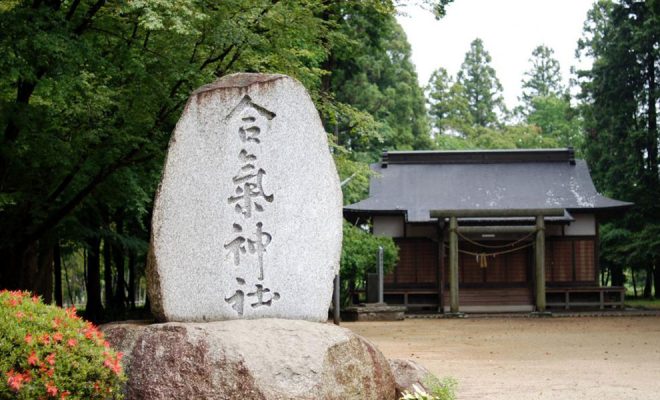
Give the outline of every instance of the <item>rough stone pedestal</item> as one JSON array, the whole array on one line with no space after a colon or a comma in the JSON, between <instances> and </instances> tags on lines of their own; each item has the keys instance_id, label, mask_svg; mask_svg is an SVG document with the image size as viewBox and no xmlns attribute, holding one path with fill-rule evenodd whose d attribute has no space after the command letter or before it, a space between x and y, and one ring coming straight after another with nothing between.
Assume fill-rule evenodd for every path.
<instances>
[{"instance_id":1,"label":"rough stone pedestal","mask_svg":"<svg viewBox=\"0 0 660 400\"><path fill-rule=\"evenodd\" d=\"M126 384L125 393L127 399L335 399L385 400L395 399L395 383L388 361L374 345L347 329L328 324L276 319L239 320L203 323L167 323L163 324L115 323L102 326L103 330L112 347L124 353L123 365L129 378Z\"/></svg>"}]
</instances>

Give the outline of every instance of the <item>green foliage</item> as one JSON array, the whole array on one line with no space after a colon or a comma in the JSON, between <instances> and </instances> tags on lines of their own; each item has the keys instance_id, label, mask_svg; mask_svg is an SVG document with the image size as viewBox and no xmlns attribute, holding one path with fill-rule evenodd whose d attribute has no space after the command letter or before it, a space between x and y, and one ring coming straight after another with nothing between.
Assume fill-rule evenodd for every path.
<instances>
[{"instance_id":1,"label":"green foliage","mask_svg":"<svg viewBox=\"0 0 660 400\"><path fill-rule=\"evenodd\" d=\"M52 276L48 260L55 242L79 249L100 238L116 254L106 267L111 270L123 269L125 259L139 259L136 271L143 269L152 202L170 135L190 91L223 75L237 71L286 73L304 82L316 99L332 97L318 95L324 72L320 66L328 56L331 24L323 20L324 3L304 0L286 2L229 0L224 2L156 1L109 2L86 0L80 1L3 2L0 11L0 69L0 182L0 287L35 288L50 299L45 277ZM121 302L123 288L114 288ZM121 281L107 278L106 285Z\"/></svg>"},{"instance_id":2,"label":"green foliage","mask_svg":"<svg viewBox=\"0 0 660 400\"><path fill-rule=\"evenodd\" d=\"M112 398L122 398L120 390L125 377L120 366L121 354L110 349L101 332L94 325L79 318L73 308L65 309L43 304L39 298L27 292L9 291L3 290L0 294L0 398L32 399L39 398L105 399Z\"/></svg>"},{"instance_id":3,"label":"green foliage","mask_svg":"<svg viewBox=\"0 0 660 400\"><path fill-rule=\"evenodd\" d=\"M333 3L326 11L329 21L334 27L333 40L330 44L330 55L324 66L330 73L324 79L324 86L335 95L331 100L334 104L333 108L321 106L321 112L327 129L335 134L337 143L354 153L356 159L375 161L383 149L414 149L427 148L431 146L423 92L419 87L415 70L410 60L411 54L410 46L402 29L396 21L393 8L383 8L383 2L376 1Z\"/></svg>"},{"instance_id":4,"label":"green foliage","mask_svg":"<svg viewBox=\"0 0 660 400\"><path fill-rule=\"evenodd\" d=\"M644 310L660 310L660 299L634 299L626 298L625 302L625 306Z\"/></svg>"},{"instance_id":5,"label":"green foliage","mask_svg":"<svg viewBox=\"0 0 660 400\"><path fill-rule=\"evenodd\" d=\"M466 53L465 58L457 75L457 81L464 89L473 123L478 126L485 127L490 127L495 126L499 123L498 112L503 116L507 114L502 95L502 87L494 69L490 64L492 60L491 55L485 50L482 39L477 38L470 44L470 50Z\"/></svg>"},{"instance_id":6,"label":"green foliage","mask_svg":"<svg viewBox=\"0 0 660 400\"><path fill-rule=\"evenodd\" d=\"M365 282L367 272L376 272L377 262L378 247L382 245L384 252L384 272L387 273L393 269L398 260L398 249L391 238L383 237L376 237L361 227L353 225L344 220L343 227L343 241L341 259L340 277L343 284L350 288L353 284ZM344 293L348 292L344 289Z\"/></svg>"},{"instance_id":7,"label":"green foliage","mask_svg":"<svg viewBox=\"0 0 660 400\"><path fill-rule=\"evenodd\" d=\"M450 134L454 132L458 132L465 133L473 124L472 115L470 112L468 101L464 87L460 84L454 81L445 68L438 68L432 75L426 88L427 102L429 106L429 114L436 134Z\"/></svg>"},{"instance_id":8,"label":"green foliage","mask_svg":"<svg viewBox=\"0 0 660 400\"><path fill-rule=\"evenodd\" d=\"M553 56L554 50L544 45L539 45L533 51L530 60L531 68L525 72L525 77L522 81L522 99L526 112L534 108L533 100L538 97L552 97L559 98L564 94L564 90L561 80L560 64Z\"/></svg>"},{"instance_id":9,"label":"green foliage","mask_svg":"<svg viewBox=\"0 0 660 400\"><path fill-rule=\"evenodd\" d=\"M428 392L418 385L414 384L412 392L410 391L404 391L403 395L400 400L455 400L456 398L457 381L453 378L447 377L441 380L434 376L430 375L424 379L424 386L428 388Z\"/></svg>"},{"instance_id":10,"label":"green foliage","mask_svg":"<svg viewBox=\"0 0 660 400\"><path fill-rule=\"evenodd\" d=\"M440 400L455 400L456 396L455 392L456 392L458 386L458 382L453 378L447 377L440 379L432 375L427 377L424 381L425 386L429 388L429 392L433 395Z\"/></svg>"},{"instance_id":11,"label":"green foliage","mask_svg":"<svg viewBox=\"0 0 660 400\"><path fill-rule=\"evenodd\" d=\"M660 223L660 184L658 162L658 103L660 64L658 41L660 34L660 15L656 2L623 1L598 1L590 10L579 45L580 54L594 59L591 69L578 71L581 89L582 109L586 135L583 150L589 164L597 187L605 194L615 198L634 202L636 206L621 220L614 222L610 232L603 233L603 244L609 241L607 233L613 237L628 237L628 242L612 241L613 249L603 255L604 265L612 271L612 284L621 285L624 279L623 269L629 266L635 268L651 268L660 258L660 250L651 238Z\"/></svg>"},{"instance_id":12,"label":"green foliage","mask_svg":"<svg viewBox=\"0 0 660 400\"><path fill-rule=\"evenodd\" d=\"M538 127L531 125L519 124L517 125L505 125L497 129L486 128L482 127L474 127L466 130L467 135L462 137L447 135L440 135L436 136L436 148L448 150L503 149L553 148L560 146L559 142L554 138L543 135Z\"/></svg>"},{"instance_id":13,"label":"green foliage","mask_svg":"<svg viewBox=\"0 0 660 400\"><path fill-rule=\"evenodd\" d=\"M577 109L571 106L570 99L566 96L558 97L560 96L549 95L551 96L538 96L531 99L531 108L527 118L527 122L538 127L544 137L551 138L557 141L558 145L562 147L573 147L577 149L579 153L583 146L584 137L582 129L582 120Z\"/></svg>"}]
</instances>

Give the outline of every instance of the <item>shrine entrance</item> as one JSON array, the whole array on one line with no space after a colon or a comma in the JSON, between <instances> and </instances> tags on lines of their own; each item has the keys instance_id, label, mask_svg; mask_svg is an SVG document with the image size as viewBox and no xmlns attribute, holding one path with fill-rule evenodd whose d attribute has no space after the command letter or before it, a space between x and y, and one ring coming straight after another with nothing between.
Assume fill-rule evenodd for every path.
<instances>
[{"instance_id":1,"label":"shrine entrance","mask_svg":"<svg viewBox=\"0 0 660 400\"><path fill-rule=\"evenodd\" d=\"M461 315L461 299L464 303L467 311L479 311L477 305L497 304L501 311L534 311L545 314L546 308L545 256L545 217L565 215L564 209L505 209L503 210L432 210L431 216L437 218L442 225L448 218L448 258L445 277L449 291L442 296L449 301L442 301L451 315ZM503 218L530 218L535 220L535 225L459 226L458 218ZM474 234L485 236L503 235L513 239L501 242L491 241L487 242L474 240ZM459 249L459 237L462 241Z\"/></svg>"}]
</instances>

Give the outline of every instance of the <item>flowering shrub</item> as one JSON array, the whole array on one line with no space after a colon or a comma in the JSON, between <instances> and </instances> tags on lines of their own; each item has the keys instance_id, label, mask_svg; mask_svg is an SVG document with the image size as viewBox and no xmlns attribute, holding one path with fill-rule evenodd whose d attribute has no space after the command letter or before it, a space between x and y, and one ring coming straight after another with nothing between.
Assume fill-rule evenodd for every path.
<instances>
[{"instance_id":1,"label":"flowering shrub","mask_svg":"<svg viewBox=\"0 0 660 400\"><path fill-rule=\"evenodd\" d=\"M43 304L39 297L33 296L28 292L2 290L0 294L0 398L33 399L66 399L121 398L120 387L125 379L120 363L122 354L113 351L96 326L79 318L74 308L65 309Z\"/></svg>"}]
</instances>

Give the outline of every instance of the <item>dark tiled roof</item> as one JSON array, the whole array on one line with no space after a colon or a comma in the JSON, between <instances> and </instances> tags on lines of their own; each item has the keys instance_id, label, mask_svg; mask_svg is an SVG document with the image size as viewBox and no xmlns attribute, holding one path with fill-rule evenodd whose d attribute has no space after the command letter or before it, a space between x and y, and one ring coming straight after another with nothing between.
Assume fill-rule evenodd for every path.
<instances>
[{"instance_id":1,"label":"dark tiled roof","mask_svg":"<svg viewBox=\"0 0 660 400\"><path fill-rule=\"evenodd\" d=\"M501 209L563 208L570 211L609 210L628 207L633 204L607 198L597 193L585 162L581 160L575 160L571 149L547 150L465 151L451 152L385 152L382 163L370 166L376 175L371 178L369 198L345 207L346 214L365 213L373 214L390 213L404 213L410 222L431 221L429 210Z\"/></svg>"}]
</instances>

